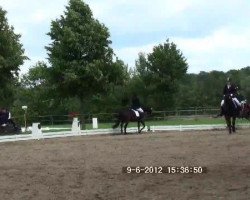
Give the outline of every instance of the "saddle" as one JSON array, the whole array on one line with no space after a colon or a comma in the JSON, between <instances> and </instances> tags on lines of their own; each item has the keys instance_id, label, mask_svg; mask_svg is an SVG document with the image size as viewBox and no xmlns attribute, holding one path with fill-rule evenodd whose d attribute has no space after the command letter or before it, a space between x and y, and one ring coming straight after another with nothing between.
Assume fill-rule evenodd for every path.
<instances>
[{"instance_id":1,"label":"saddle","mask_svg":"<svg viewBox=\"0 0 250 200\"><path fill-rule=\"evenodd\" d=\"M140 112L136 110L132 109L131 109L135 114L138 119L140 116Z\"/></svg>"}]
</instances>

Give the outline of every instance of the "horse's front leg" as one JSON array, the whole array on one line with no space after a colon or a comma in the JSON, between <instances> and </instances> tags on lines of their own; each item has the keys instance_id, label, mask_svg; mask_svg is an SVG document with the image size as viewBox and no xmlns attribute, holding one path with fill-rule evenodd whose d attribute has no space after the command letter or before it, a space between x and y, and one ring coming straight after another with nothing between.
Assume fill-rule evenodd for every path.
<instances>
[{"instance_id":1,"label":"horse's front leg","mask_svg":"<svg viewBox=\"0 0 250 200\"><path fill-rule=\"evenodd\" d=\"M232 131L231 128L231 121L230 117L226 116L225 117L225 118L229 132L230 135Z\"/></svg>"},{"instance_id":2,"label":"horse's front leg","mask_svg":"<svg viewBox=\"0 0 250 200\"><path fill-rule=\"evenodd\" d=\"M236 132L235 124L236 118L237 117L233 117L232 120L232 131L235 132Z\"/></svg>"},{"instance_id":3,"label":"horse's front leg","mask_svg":"<svg viewBox=\"0 0 250 200\"><path fill-rule=\"evenodd\" d=\"M142 127L139 131L140 134L141 132L145 127L145 125L144 121L140 121L140 122L143 126Z\"/></svg>"},{"instance_id":4,"label":"horse's front leg","mask_svg":"<svg viewBox=\"0 0 250 200\"><path fill-rule=\"evenodd\" d=\"M137 122L138 128L138 133L140 133L140 121Z\"/></svg>"}]
</instances>

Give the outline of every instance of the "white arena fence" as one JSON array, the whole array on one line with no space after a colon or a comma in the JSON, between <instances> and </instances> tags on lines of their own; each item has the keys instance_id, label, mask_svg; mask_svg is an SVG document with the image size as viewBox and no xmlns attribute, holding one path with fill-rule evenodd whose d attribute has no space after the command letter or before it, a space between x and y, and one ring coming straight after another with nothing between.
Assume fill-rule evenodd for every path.
<instances>
[{"instance_id":1,"label":"white arena fence","mask_svg":"<svg viewBox=\"0 0 250 200\"><path fill-rule=\"evenodd\" d=\"M71 118L76 117L82 121L82 125L85 126L92 123L92 119L96 117L98 121L104 123L108 123L113 122L115 117L114 117L116 113L94 113L90 114L72 113L74 114L70 113L67 115L51 115L35 116L29 115L27 121L28 125L35 121L39 122L42 124L50 126L67 124L71 124L73 119ZM147 119L152 121L157 120L181 119L194 118L204 118L214 116L220 112L218 108L198 107L190 107L192 108L185 109L181 109L171 110L161 111L153 110L153 114ZM22 115L15 117L14 120L15 121L19 124L24 124L23 119L23 115Z\"/></svg>"},{"instance_id":2,"label":"white arena fence","mask_svg":"<svg viewBox=\"0 0 250 200\"><path fill-rule=\"evenodd\" d=\"M75 136L98 135L109 134L111 135L120 134L120 128L114 129L103 129L81 130L80 128L80 124L77 118L74 118L73 122L72 123L72 127L70 131L46 132L42 133L43 129L40 127L40 123L33 123L33 125L31 129L31 134L22 134L12 135L0 136L0 142L11 142L16 141L33 140L37 140L51 138L71 137ZM146 126L144 130L144 132L148 132L153 134L153 133L161 131L177 131L182 132L182 131L205 130L222 130L226 129L226 125L224 124L220 124L216 125L188 125L166 126ZM250 124L241 124L237 125L238 130L239 129L250 128ZM129 133L133 133L137 132L137 127L130 127L132 128L127 128L127 132Z\"/></svg>"}]
</instances>

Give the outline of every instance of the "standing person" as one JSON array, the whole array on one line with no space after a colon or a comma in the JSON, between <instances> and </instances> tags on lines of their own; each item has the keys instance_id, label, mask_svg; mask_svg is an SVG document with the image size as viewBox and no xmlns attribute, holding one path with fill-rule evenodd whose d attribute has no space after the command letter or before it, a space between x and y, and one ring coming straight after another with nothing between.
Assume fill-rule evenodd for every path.
<instances>
[{"instance_id":1,"label":"standing person","mask_svg":"<svg viewBox=\"0 0 250 200\"><path fill-rule=\"evenodd\" d=\"M137 95L135 94L133 94L132 99L132 109L138 111L142 113L144 112L142 108L141 109L141 104L139 99Z\"/></svg>"},{"instance_id":2,"label":"standing person","mask_svg":"<svg viewBox=\"0 0 250 200\"><path fill-rule=\"evenodd\" d=\"M237 98L236 95L237 97L237 91L238 87L234 84L233 85L232 80L229 76L227 79L227 83L225 85L223 89L223 93L224 97L226 95L231 95L232 97L232 99L236 107L240 110L241 108L241 104ZM221 102L221 111L219 115L217 116L223 116L224 112L223 113L224 100L224 98Z\"/></svg>"}]
</instances>

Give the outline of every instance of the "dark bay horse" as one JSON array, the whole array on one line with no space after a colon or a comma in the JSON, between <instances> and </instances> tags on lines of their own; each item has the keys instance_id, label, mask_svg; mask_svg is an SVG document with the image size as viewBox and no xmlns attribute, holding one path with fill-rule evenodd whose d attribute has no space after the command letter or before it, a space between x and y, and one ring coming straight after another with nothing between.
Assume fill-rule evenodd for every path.
<instances>
[{"instance_id":1,"label":"dark bay horse","mask_svg":"<svg viewBox=\"0 0 250 200\"><path fill-rule=\"evenodd\" d=\"M15 134L16 133L21 132L21 128L17 126L11 117L11 115L9 111L5 108L1 108L0 111L0 134L7 134L11 133Z\"/></svg>"},{"instance_id":2,"label":"dark bay horse","mask_svg":"<svg viewBox=\"0 0 250 200\"><path fill-rule=\"evenodd\" d=\"M236 131L235 126L236 117L239 117L239 109L238 109L233 101L232 96L229 94L224 96L224 104L223 109L225 118L229 132L229 134Z\"/></svg>"},{"instance_id":3,"label":"dark bay horse","mask_svg":"<svg viewBox=\"0 0 250 200\"><path fill-rule=\"evenodd\" d=\"M152 114L152 108L149 108L145 107L143 108L142 108L144 112L143 113L139 113L139 117L137 117L135 113L132 109L128 109L120 111L117 115L116 118L116 122L113 126L113 129L118 127L120 124L121 129L121 133L127 134L126 130L129 122L137 122L138 124L138 133L140 133L145 127L145 121L144 123L145 117L146 117ZM142 124L142 128L140 128L140 124Z\"/></svg>"},{"instance_id":4,"label":"dark bay horse","mask_svg":"<svg viewBox=\"0 0 250 200\"><path fill-rule=\"evenodd\" d=\"M242 118L246 118L246 119L250 120L250 104L247 104L246 102L242 104L242 109L240 113L240 117Z\"/></svg>"}]
</instances>

